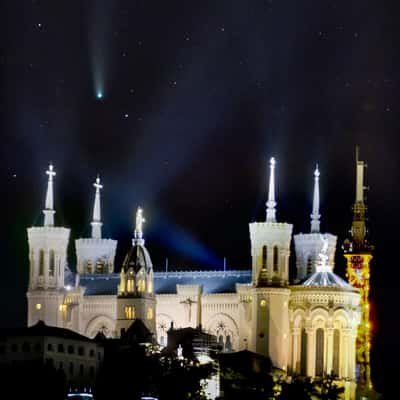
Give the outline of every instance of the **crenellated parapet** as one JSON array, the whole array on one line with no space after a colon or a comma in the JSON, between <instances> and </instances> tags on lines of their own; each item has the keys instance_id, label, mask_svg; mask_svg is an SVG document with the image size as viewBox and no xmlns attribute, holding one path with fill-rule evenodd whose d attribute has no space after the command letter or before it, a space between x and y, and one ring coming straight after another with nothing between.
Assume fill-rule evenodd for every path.
<instances>
[{"instance_id":1,"label":"crenellated parapet","mask_svg":"<svg viewBox=\"0 0 400 400\"><path fill-rule=\"evenodd\" d=\"M293 236L295 246L296 260L296 281L301 281L315 272L315 267L318 261L318 255L322 249L321 234L319 233L300 233ZM333 265L335 261L335 255L337 240L337 236L327 233L322 234L328 241L328 260L329 264Z\"/></svg>"},{"instance_id":2,"label":"crenellated parapet","mask_svg":"<svg viewBox=\"0 0 400 400\"><path fill-rule=\"evenodd\" d=\"M77 261L77 272L81 274L85 274L104 273L109 274L114 272L114 262L117 245L117 241L112 239L96 238L82 238L75 241Z\"/></svg>"},{"instance_id":3,"label":"crenellated parapet","mask_svg":"<svg viewBox=\"0 0 400 400\"><path fill-rule=\"evenodd\" d=\"M256 286L266 286L274 284L280 286L287 285L288 282L290 247L293 225L285 223L271 222L255 222L249 224L251 246L252 266L253 284Z\"/></svg>"}]
</instances>

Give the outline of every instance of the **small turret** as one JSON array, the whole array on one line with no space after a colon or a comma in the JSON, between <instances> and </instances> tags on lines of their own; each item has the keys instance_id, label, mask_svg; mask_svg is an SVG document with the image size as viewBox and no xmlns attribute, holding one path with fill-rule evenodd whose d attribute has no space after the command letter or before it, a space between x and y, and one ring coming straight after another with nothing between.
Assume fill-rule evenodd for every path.
<instances>
[{"instance_id":1,"label":"small turret","mask_svg":"<svg viewBox=\"0 0 400 400\"><path fill-rule=\"evenodd\" d=\"M77 272L81 274L106 274L114 272L114 264L117 242L116 240L102 238L101 204L100 197L100 190L104 187L100 182L100 178L98 175L95 182L93 185L95 188L95 196L91 226L92 227L91 238L82 238L75 241L76 246L77 264Z\"/></svg>"},{"instance_id":2,"label":"small turret","mask_svg":"<svg viewBox=\"0 0 400 400\"><path fill-rule=\"evenodd\" d=\"M28 300L28 325L34 325L38 320L42 320L47 324L57 326L62 326L62 318L59 312L59 306L62 302L64 286L65 269L67 265L67 249L69 240L70 230L65 227L54 227L54 209L53 178L56 174L51 163L46 173L48 177L44 214L44 222L43 226L35 227L31 227L27 229L28 236L30 268L29 287L27 294Z\"/></svg>"},{"instance_id":3,"label":"small turret","mask_svg":"<svg viewBox=\"0 0 400 400\"><path fill-rule=\"evenodd\" d=\"M143 232L143 224L145 220L143 216L143 210L139 207L136 212L134 236L132 240L132 245L124 259L120 275L120 282L118 288L118 308L117 312L118 316L117 331L126 330L136 318L141 319L152 333L155 333L155 309L156 303L154 293L154 279L152 262L149 253L144 245Z\"/></svg>"},{"instance_id":4,"label":"small turret","mask_svg":"<svg viewBox=\"0 0 400 400\"><path fill-rule=\"evenodd\" d=\"M301 281L310 276L315 272L322 246L320 230L320 199L319 184L320 172L317 165L314 171L314 182L313 197L311 219L311 228L310 233L301 233L294 235L294 239L296 255L296 264L297 272L295 281ZM327 240L328 245L327 252L329 265L334 265L334 261L337 237L328 233L322 234L322 237Z\"/></svg>"},{"instance_id":5,"label":"small turret","mask_svg":"<svg viewBox=\"0 0 400 400\"><path fill-rule=\"evenodd\" d=\"M268 196L265 222L255 222L250 224L250 236L252 251L253 284L256 286L285 286L288 281L288 264L289 260L292 225L284 223L280 223L276 221L276 206L277 204L275 196L275 167L276 163L275 158L271 156L269 164L270 169L268 191Z\"/></svg>"}]
</instances>

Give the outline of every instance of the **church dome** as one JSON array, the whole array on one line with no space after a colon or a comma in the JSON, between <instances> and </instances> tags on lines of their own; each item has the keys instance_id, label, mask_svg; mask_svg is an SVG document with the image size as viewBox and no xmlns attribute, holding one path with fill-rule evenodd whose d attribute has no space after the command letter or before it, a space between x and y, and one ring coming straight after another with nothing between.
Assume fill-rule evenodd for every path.
<instances>
[{"instance_id":1,"label":"church dome","mask_svg":"<svg viewBox=\"0 0 400 400\"><path fill-rule=\"evenodd\" d=\"M310 277L304 281L302 285L308 287L326 287L324 288L330 287L350 290L351 291L356 291L350 284L330 270L318 270Z\"/></svg>"},{"instance_id":2,"label":"church dome","mask_svg":"<svg viewBox=\"0 0 400 400\"><path fill-rule=\"evenodd\" d=\"M130 249L125 257L123 264L123 268L125 272L132 268L136 274L142 267L147 273L152 268L152 264L150 256L147 250L144 245L138 244L134 244Z\"/></svg>"}]
</instances>

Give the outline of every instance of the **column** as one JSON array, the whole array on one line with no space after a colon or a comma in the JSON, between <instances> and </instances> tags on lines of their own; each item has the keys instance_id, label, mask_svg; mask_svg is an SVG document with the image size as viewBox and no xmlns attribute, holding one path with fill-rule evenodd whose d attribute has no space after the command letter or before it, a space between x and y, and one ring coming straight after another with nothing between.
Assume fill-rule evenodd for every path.
<instances>
[{"instance_id":1,"label":"column","mask_svg":"<svg viewBox=\"0 0 400 400\"><path fill-rule=\"evenodd\" d=\"M356 341L357 333L355 329L349 332L348 337L348 352L349 356L348 363L348 376L352 381L356 378L355 374L356 356Z\"/></svg>"},{"instance_id":2,"label":"column","mask_svg":"<svg viewBox=\"0 0 400 400\"><path fill-rule=\"evenodd\" d=\"M326 374L331 374L333 367L333 337L334 331L333 327L330 327L325 329L326 339L326 349L325 353L326 355L325 366L324 364Z\"/></svg>"},{"instance_id":3,"label":"column","mask_svg":"<svg viewBox=\"0 0 400 400\"><path fill-rule=\"evenodd\" d=\"M49 251L47 248L44 252L44 288L47 289L49 285Z\"/></svg>"},{"instance_id":4,"label":"column","mask_svg":"<svg viewBox=\"0 0 400 400\"><path fill-rule=\"evenodd\" d=\"M312 328L306 328L307 340L307 376L314 377L315 375L315 357L316 351L315 334L315 330Z\"/></svg>"},{"instance_id":5,"label":"column","mask_svg":"<svg viewBox=\"0 0 400 400\"><path fill-rule=\"evenodd\" d=\"M349 352L350 348L349 333L349 329L341 329L342 337L343 351L339 352L341 353L340 362L340 368L342 372L342 376L345 378L350 378L349 361L352 357L352 356Z\"/></svg>"},{"instance_id":6,"label":"column","mask_svg":"<svg viewBox=\"0 0 400 400\"><path fill-rule=\"evenodd\" d=\"M300 373L300 349L301 351L300 343L300 339L301 329L299 328L292 328L292 363L291 362L292 373L296 374Z\"/></svg>"}]
</instances>

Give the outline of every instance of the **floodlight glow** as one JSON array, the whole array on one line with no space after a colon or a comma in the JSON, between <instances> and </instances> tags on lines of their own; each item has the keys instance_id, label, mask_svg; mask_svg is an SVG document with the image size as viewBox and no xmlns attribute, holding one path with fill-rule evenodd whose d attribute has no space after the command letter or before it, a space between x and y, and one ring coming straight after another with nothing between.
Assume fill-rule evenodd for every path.
<instances>
[{"instance_id":1,"label":"floodlight glow","mask_svg":"<svg viewBox=\"0 0 400 400\"><path fill-rule=\"evenodd\" d=\"M103 98L103 93L100 91L99 90L96 94L97 99L99 99L99 100Z\"/></svg>"}]
</instances>

